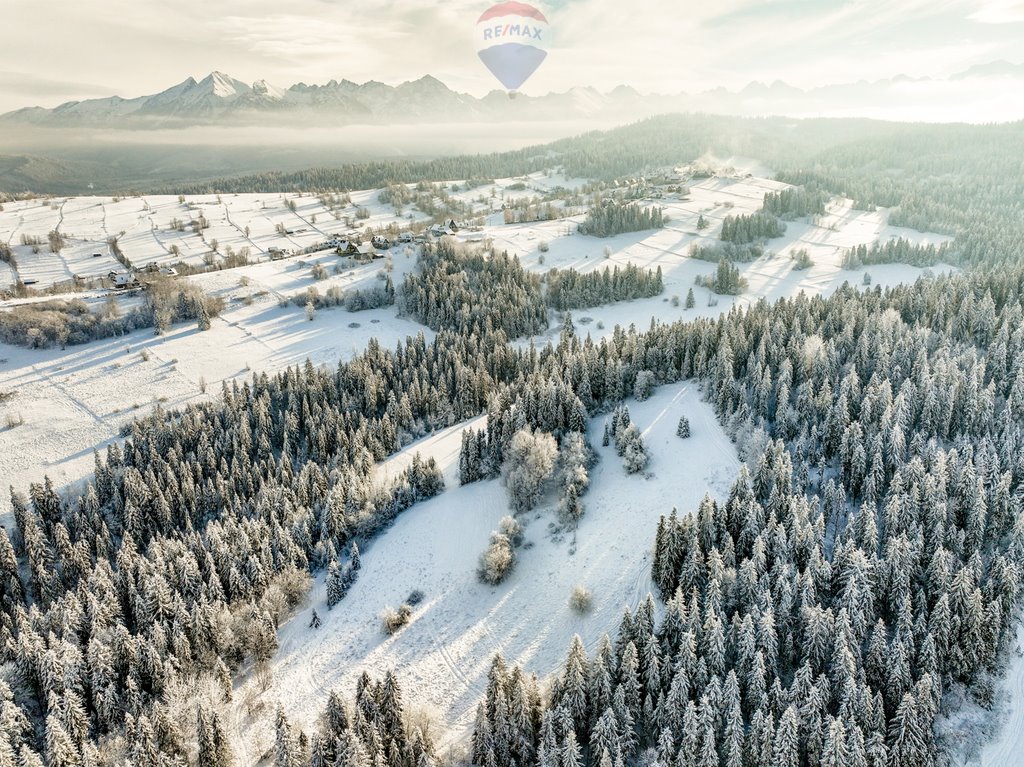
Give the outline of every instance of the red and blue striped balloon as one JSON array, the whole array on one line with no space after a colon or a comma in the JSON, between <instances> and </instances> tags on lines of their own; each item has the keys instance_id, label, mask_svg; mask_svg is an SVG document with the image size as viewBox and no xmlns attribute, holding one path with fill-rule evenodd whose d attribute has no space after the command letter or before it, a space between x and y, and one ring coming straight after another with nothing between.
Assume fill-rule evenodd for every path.
<instances>
[{"instance_id":1,"label":"red and blue striped balloon","mask_svg":"<svg viewBox=\"0 0 1024 767\"><path fill-rule=\"evenodd\" d=\"M521 87L547 57L546 47L549 28L547 20L543 13L533 6L521 2L509 1L498 3L483 13L477 22L476 35L478 55L485 65L507 90L514 91Z\"/></svg>"}]
</instances>

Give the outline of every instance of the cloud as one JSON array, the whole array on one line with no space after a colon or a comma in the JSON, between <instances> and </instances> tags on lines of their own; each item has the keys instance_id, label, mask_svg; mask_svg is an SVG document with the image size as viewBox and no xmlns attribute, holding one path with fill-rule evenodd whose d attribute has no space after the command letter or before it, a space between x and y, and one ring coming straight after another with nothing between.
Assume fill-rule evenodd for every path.
<instances>
[{"instance_id":1,"label":"cloud","mask_svg":"<svg viewBox=\"0 0 1024 767\"><path fill-rule=\"evenodd\" d=\"M976 21L987 24L1024 23L1024 3L1019 0L981 0L980 7L968 17Z\"/></svg>"},{"instance_id":2,"label":"cloud","mask_svg":"<svg viewBox=\"0 0 1024 767\"><path fill-rule=\"evenodd\" d=\"M111 95L109 86L69 80L52 79L31 73L12 71L0 71L0 91L10 94L16 94L22 97L70 98L93 97Z\"/></svg>"}]
</instances>

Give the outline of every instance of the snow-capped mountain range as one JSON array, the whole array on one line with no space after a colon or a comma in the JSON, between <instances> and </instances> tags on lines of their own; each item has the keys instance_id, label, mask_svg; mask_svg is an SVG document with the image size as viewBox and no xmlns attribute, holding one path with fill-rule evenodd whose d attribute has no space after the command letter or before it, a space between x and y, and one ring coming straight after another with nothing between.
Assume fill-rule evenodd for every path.
<instances>
[{"instance_id":1,"label":"snow-capped mountain range","mask_svg":"<svg viewBox=\"0 0 1024 767\"><path fill-rule=\"evenodd\" d=\"M601 115L622 115L637 118L664 111L709 111L742 115L787 114L798 116L896 116L908 103L925 112L923 119L982 121L1024 118L1024 103L1010 96L1024 91L1024 65L1000 61L976 66L945 79L898 77L871 82L863 81L804 90L779 81L769 84L754 82L735 92L722 87L693 94L644 94L624 85L604 94L591 87L576 87L564 92L512 98L498 89L481 98L455 91L430 75L394 86L371 80L360 84L345 79L320 85L296 84L284 89L262 80L249 84L217 71L198 81L192 77L157 94L127 99L116 96L64 103L54 108L30 107L0 115L0 123L37 125L154 128L217 124L278 124L302 116L322 116L341 123L402 123L423 121L567 119Z\"/></svg>"}]
</instances>

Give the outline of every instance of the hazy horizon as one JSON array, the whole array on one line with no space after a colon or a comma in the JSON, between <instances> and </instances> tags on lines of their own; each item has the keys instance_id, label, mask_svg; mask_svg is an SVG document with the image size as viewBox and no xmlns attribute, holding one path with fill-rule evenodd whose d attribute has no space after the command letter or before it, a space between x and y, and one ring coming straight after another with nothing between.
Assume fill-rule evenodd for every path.
<instances>
[{"instance_id":1,"label":"hazy horizon","mask_svg":"<svg viewBox=\"0 0 1024 767\"><path fill-rule=\"evenodd\" d=\"M431 74L456 90L479 96L501 87L477 58L473 38L476 19L491 3L457 0L436 8L401 0L373 0L359 5L328 0L298 0L285 11L268 0L225 0L214 9L195 0L146 7L126 0L57 0L48 4L11 0L6 11L12 29L47 29L46 36L13 35L0 54L0 112L31 106L52 107L67 101L117 95L127 98L158 92L189 77L220 70L248 83L262 79L279 86L346 79L394 84ZM904 76L943 78L973 66L1003 59L1019 64L1024 21L1022 0L912 0L895 6L876 0L729 0L711 7L688 7L664 0L649 0L643 14L608 0L553 0L536 4L551 21L548 59L522 90L534 96L584 85L607 91L624 84L646 93L691 92L780 80L801 88Z\"/></svg>"}]
</instances>

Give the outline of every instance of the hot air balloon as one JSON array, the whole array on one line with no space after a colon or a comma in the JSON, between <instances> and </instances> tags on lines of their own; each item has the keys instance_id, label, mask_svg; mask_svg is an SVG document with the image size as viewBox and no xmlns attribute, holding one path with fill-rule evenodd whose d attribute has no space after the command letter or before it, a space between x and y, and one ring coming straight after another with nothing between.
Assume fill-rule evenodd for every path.
<instances>
[{"instance_id":1,"label":"hot air balloon","mask_svg":"<svg viewBox=\"0 0 1024 767\"><path fill-rule=\"evenodd\" d=\"M512 0L494 5L482 14L477 22L476 35L478 54L481 60L512 96L538 68L547 56L546 46L549 27L544 14L536 8L528 4Z\"/></svg>"}]
</instances>

